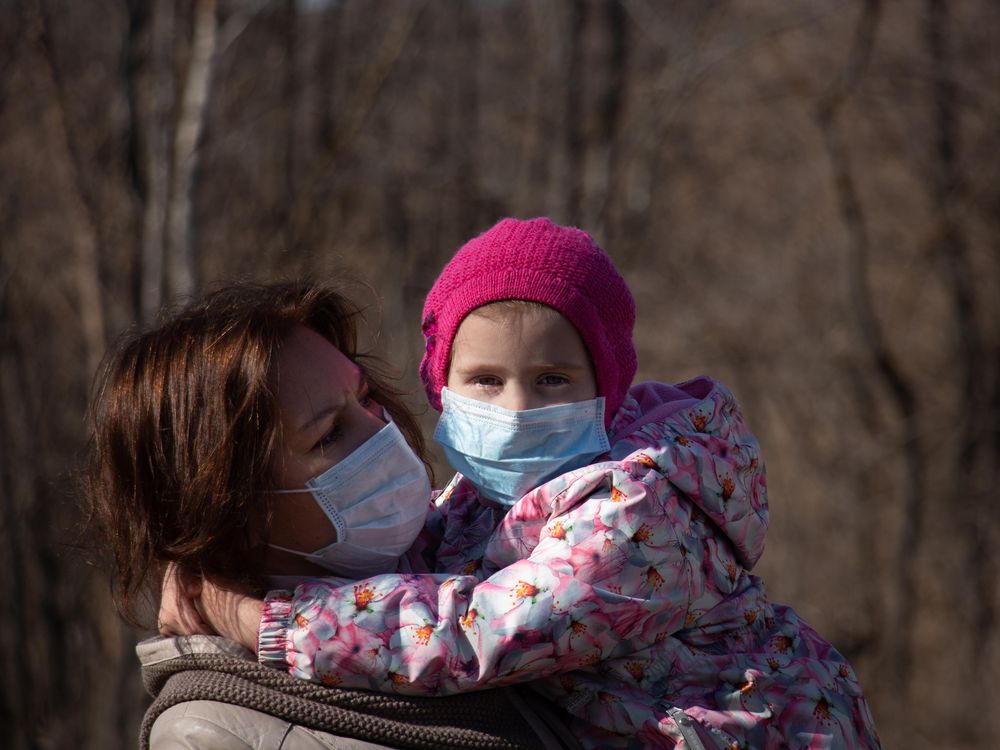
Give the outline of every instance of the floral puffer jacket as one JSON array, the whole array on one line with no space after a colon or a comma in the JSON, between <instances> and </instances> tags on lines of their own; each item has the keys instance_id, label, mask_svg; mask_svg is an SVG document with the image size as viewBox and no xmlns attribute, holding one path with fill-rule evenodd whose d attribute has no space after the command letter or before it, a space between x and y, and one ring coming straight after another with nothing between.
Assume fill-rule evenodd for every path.
<instances>
[{"instance_id":1,"label":"floral puffer jacket","mask_svg":"<svg viewBox=\"0 0 1000 750\"><path fill-rule=\"evenodd\" d=\"M347 585L311 581L290 592L269 595L260 631L260 660L288 668L296 676L335 685L431 696L532 680L537 691L566 710L583 745L596 748L879 748L873 721L854 672L842 656L788 608L769 603L760 580L748 572L762 555L767 524L766 479L757 441L746 428L734 397L724 386L704 377L675 386L651 383L634 386L611 426L612 450L603 461L563 475L532 491L508 510L487 504L459 474L437 498L433 573L384 575Z\"/></svg>"}]
</instances>

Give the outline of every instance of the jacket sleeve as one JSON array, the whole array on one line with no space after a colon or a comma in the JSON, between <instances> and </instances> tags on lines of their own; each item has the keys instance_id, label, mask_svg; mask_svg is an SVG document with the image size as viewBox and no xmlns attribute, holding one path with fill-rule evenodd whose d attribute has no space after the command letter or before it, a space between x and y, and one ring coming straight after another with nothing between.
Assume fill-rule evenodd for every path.
<instances>
[{"instance_id":1,"label":"jacket sleeve","mask_svg":"<svg viewBox=\"0 0 1000 750\"><path fill-rule=\"evenodd\" d=\"M432 695L527 681L593 664L617 654L631 652L682 627L690 604L700 594L703 575L691 542L683 537L692 520L690 510L657 471L620 462L594 465L549 483L522 499L508 514L487 550L484 565L497 569L487 579L437 574L379 576L342 587L310 581L291 595L269 597L261 625L260 661L286 667L293 675L331 685Z\"/></svg>"}]
</instances>

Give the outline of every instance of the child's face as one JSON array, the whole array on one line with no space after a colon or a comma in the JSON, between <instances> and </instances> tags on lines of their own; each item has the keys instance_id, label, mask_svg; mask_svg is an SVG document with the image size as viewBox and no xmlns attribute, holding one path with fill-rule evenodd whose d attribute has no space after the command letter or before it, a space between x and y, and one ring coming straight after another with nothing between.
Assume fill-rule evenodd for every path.
<instances>
[{"instance_id":1,"label":"child's face","mask_svg":"<svg viewBox=\"0 0 1000 750\"><path fill-rule=\"evenodd\" d=\"M597 397L596 382L587 350L576 328L559 313L548 308L529 307L516 310L473 311L461 324L454 339L447 387L461 395L516 411L588 400Z\"/></svg>"}]
</instances>

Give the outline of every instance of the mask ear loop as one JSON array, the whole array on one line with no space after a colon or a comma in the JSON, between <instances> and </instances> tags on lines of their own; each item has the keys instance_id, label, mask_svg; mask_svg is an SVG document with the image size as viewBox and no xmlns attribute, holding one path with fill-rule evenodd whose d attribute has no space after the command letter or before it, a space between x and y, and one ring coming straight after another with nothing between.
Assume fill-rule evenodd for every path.
<instances>
[{"instance_id":1,"label":"mask ear loop","mask_svg":"<svg viewBox=\"0 0 1000 750\"><path fill-rule=\"evenodd\" d=\"M293 549L271 543L267 546L278 550L305 557L313 557L319 552L333 545L346 541L347 533L346 524L338 510L327 503L321 502L310 487L304 487L300 489L280 489L266 490L263 494L276 494L281 495L305 493L310 493L334 527L336 537L335 541L311 553ZM381 406L382 417L386 424L394 424L394 420L386 408Z\"/></svg>"},{"instance_id":2,"label":"mask ear loop","mask_svg":"<svg viewBox=\"0 0 1000 750\"><path fill-rule=\"evenodd\" d=\"M279 489L265 490L262 494L294 494L312 492L312 489L307 486L299 489ZM385 426L395 423L390 413L384 407L380 407L382 411L382 418L385 423Z\"/></svg>"},{"instance_id":3,"label":"mask ear loop","mask_svg":"<svg viewBox=\"0 0 1000 750\"><path fill-rule=\"evenodd\" d=\"M333 509L333 513L327 513L327 516L334 527L336 536L334 541L313 552L306 552L285 547L271 543L268 544L269 547L304 557L311 558L315 556L323 550L346 541L347 533L346 525L343 519L337 511Z\"/></svg>"},{"instance_id":4,"label":"mask ear loop","mask_svg":"<svg viewBox=\"0 0 1000 750\"><path fill-rule=\"evenodd\" d=\"M338 510L320 502L311 489L305 488L299 490L269 490L265 494L294 494L307 492L312 495L314 500L320 507L335 529L336 538L332 543L325 545L315 552L305 552L270 543L269 547L301 556L310 557L314 556L319 552L331 546L346 541L347 533L346 523Z\"/></svg>"}]
</instances>

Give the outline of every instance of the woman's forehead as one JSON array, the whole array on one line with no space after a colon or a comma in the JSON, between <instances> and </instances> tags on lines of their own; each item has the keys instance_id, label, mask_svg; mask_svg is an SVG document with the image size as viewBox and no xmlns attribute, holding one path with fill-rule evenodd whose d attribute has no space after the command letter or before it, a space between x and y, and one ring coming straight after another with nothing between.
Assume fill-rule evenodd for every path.
<instances>
[{"instance_id":1,"label":"woman's forehead","mask_svg":"<svg viewBox=\"0 0 1000 750\"><path fill-rule=\"evenodd\" d=\"M318 411L343 402L346 393L356 392L361 378L360 368L325 338L311 329L300 326L293 329L287 337L275 362L272 374L280 407L298 417L304 416L311 417Z\"/></svg>"}]
</instances>

